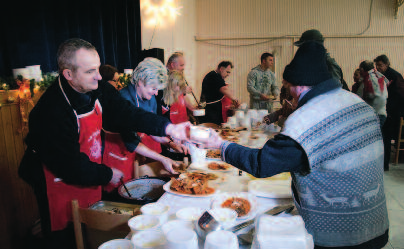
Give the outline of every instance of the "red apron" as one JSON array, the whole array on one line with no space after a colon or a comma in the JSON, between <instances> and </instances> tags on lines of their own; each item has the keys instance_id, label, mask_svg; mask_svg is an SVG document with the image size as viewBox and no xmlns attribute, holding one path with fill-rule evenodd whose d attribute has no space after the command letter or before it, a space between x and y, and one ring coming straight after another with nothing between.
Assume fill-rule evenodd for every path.
<instances>
[{"instance_id":1,"label":"red apron","mask_svg":"<svg viewBox=\"0 0 404 249\"><path fill-rule=\"evenodd\" d=\"M226 96L224 96L221 101L222 105L222 113L223 123L225 123L227 122L229 110L231 109L232 104L232 100Z\"/></svg>"},{"instance_id":2,"label":"red apron","mask_svg":"<svg viewBox=\"0 0 404 249\"><path fill-rule=\"evenodd\" d=\"M102 159L102 163L107 166L113 168L121 170L124 174L123 180L125 182L134 178L134 164L136 153L132 151L132 153L127 150L125 145L119 133L114 133L103 130L105 131L105 138L104 136L105 144L104 153ZM103 187L105 191L109 192L118 186L116 185L109 184Z\"/></svg>"},{"instance_id":3,"label":"red apron","mask_svg":"<svg viewBox=\"0 0 404 249\"><path fill-rule=\"evenodd\" d=\"M69 185L64 183L62 179L58 178L43 165L47 187L47 193L51 224L51 231L63 230L72 219L71 200L77 199L80 207L87 207L102 199L101 198L101 186L88 187L88 186ZM102 126L102 109L98 100L96 100L94 109L88 113L79 115L75 112L78 122L80 151L86 154L92 162L101 163L102 156L101 153L101 137L100 133ZM63 90L59 81L60 88ZM69 102L66 96L65 96L67 101Z\"/></svg>"},{"instance_id":4,"label":"red apron","mask_svg":"<svg viewBox=\"0 0 404 249\"><path fill-rule=\"evenodd\" d=\"M189 121L187 113L187 111L185 103L185 99L183 94L182 94L178 97L178 101L177 101L171 105L170 110L170 119L173 124L176 124L184 122Z\"/></svg>"},{"instance_id":5,"label":"red apron","mask_svg":"<svg viewBox=\"0 0 404 249\"><path fill-rule=\"evenodd\" d=\"M144 133L140 133L139 131L138 135L140 136L141 140L142 143L146 146L152 150L156 151L157 153L161 153L162 151L161 144L153 139L152 137Z\"/></svg>"}]
</instances>

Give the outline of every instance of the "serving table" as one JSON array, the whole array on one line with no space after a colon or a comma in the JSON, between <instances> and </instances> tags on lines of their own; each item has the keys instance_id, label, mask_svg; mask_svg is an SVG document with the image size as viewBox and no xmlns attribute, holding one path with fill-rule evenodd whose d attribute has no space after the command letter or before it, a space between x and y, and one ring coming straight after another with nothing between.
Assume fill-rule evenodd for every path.
<instances>
[{"instance_id":1,"label":"serving table","mask_svg":"<svg viewBox=\"0 0 404 249\"><path fill-rule=\"evenodd\" d=\"M177 219L176 212L183 208L192 207L196 207L206 211L211 208L211 202L214 195L207 197L192 197L171 192L166 192L161 196L157 202L169 206L169 212L168 221ZM210 185L215 188L215 193L232 192L248 192L248 183L251 181L256 179L247 173L239 170L233 166L232 169L226 172L219 172L217 173L225 177L225 180L220 181ZM257 216L276 206L288 204L294 203L291 196L285 198L269 198L257 196L257 201L256 214ZM255 141L253 144L249 143L242 143L242 145L253 148L260 148L265 144L266 140L260 139L260 142ZM260 132L260 137L265 136L268 140L278 133L264 133ZM241 234L246 232L252 227L250 226L239 231L235 234ZM203 249L204 245L204 241L199 238L199 248ZM240 244L240 249L250 248L252 245L244 245ZM235 225L239 224L247 220L237 220L234 224ZM290 178L285 179L284 176L282 180L290 181ZM279 180L282 178L276 178L276 175L273 180ZM131 234L128 234L127 238L131 238ZM266 180L270 181L271 177ZM254 135L254 132L250 133ZM292 214L286 214L290 216ZM216 173L211 171L210 171L212 173Z\"/></svg>"},{"instance_id":2,"label":"serving table","mask_svg":"<svg viewBox=\"0 0 404 249\"><path fill-rule=\"evenodd\" d=\"M200 208L204 210L209 210L210 208L211 201L213 197L193 197L183 196L167 192L156 202L167 205L170 207L168 220L172 220L176 219L176 212L182 208L191 207L196 207ZM233 172L228 173L227 180L222 183L218 184L216 191L222 192L248 192L248 182L254 179L244 172L243 172L241 176L238 175L238 169L234 168ZM257 215L261 214L270 209L274 207L279 205L290 204L293 202L292 198L269 198L257 197ZM248 227L241 230L236 233L237 234L246 233L244 232L252 227ZM200 248L203 248L204 241L199 240ZM235 225L243 222L247 220L238 220L234 225ZM240 248L250 248L250 246L244 245L240 245Z\"/></svg>"}]
</instances>

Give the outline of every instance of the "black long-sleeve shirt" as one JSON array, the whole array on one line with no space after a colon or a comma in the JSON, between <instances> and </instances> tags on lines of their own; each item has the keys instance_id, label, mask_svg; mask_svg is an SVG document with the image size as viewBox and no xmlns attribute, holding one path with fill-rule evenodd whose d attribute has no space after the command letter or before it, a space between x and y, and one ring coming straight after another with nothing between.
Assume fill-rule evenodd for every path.
<instances>
[{"instance_id":1,"label":"black long-sleeve shirt","mask_svg":"<svg viewBox=\"0 0 404 249\"><path fill-rule=\"evenodd\" d=\"M29 132L26 139L27 149L21 164L19 172L21 177L29 182L34 181L38 183L43 176L41 162L45 164L51 172L68 184L89 186L106 184L112 179L112 170L107 166L90 161L86 154L80 152L79 136L77 120L73 108L78 115L92 111L97 98L102 106L102 117L103 127L110 131L116 132L131 131L138 131L157 136L164 136L166 126L170 123L167 119L136 107L120 96L119 92L109 83L100 81L98 89L85 94L79 93L72 89L66 80L61 76L61 85L69 100L69 104L63 94L57 80L48 88L31 112L29 118Z\"/></svg>"}]
</instances>

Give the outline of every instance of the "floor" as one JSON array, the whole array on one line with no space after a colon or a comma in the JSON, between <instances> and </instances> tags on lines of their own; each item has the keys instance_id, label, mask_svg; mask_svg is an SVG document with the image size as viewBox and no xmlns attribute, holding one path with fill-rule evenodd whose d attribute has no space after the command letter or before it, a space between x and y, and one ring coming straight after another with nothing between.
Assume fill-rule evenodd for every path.
<instances>
[{"instance_id":1,"label":"floor","mask_svg":"<svg viewBox=\"0 0 404 249\"><path fill-rule=\"evenodd\" d=\"M389 243L383 249L404 249L404 183L404 163L396 164L390 164L390 170L385 172L384 182L385 186L385 192L387 201L387 205L390 225L389 230Z\"/></svg>"}]
</instances>

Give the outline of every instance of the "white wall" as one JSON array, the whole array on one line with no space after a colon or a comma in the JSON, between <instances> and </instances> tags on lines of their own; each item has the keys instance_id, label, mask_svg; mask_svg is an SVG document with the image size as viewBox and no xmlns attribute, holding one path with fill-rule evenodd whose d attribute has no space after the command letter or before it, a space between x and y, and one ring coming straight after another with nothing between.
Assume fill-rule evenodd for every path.
<instances>
[{"instance_id":1,"label":"white wall","mask_svg":"<svg viewBox=\"0 0 404 249\"><path fill-rule=\"evenodd\" d=\"M183 6L179 9L180 15L176 18L175 23L165 19L164 24L157 25L154 32L154 26L148 26L146 22L144 10L141 11L142 20L142 24L141 28L142 32L142 49L157 48L163 48L165 55L165 64L171 54L176 51L181 51L185 53L186 66L185 71L185 75L188 82L192 87L196 88L196 63L197 59L196 54L196 42L194 41L194 37L196 29L196 17L195 0L174 0L175 6ZM160 2L158 1L150 1L153 2Z\"/></svg>"},{"instance_id":2,"label":"white wall","mask_svg":"<svg viewBox=\"0 0 404 249\"><path fill-rule=\"evenodd\" d=\"M367 59L372 60L378 55L384 53L390 58L391 66L400 72L404 72L403 54L404 50L404 14L402 9L399 10L398 18L394 20L393 0L373 0L370 24L368 28L371 0L215 0L179 0L179 5L183 5L182 14L177 20L174 28L164 31L157 31L152 43L152 47L163 47L166 51L183 50L186 54L187 63L186 76L199 96L201 83L205 74L216 67L220 61L229 59L236 65L228 81L233 89L236 96L245 103L249 98L246 89L246 77L251 68L259 64L260 55L265 51L274 52L276 57L275 73L280 85L283 70L293 57L296 49L293 44L305 30L315 28L321 31L325 37L325 46L340 65L344 73L345 80L351 87L353 73L361 61ZM148 44L153 30L145 29L142 24L142 37L144 48L148 48Z\"/></svg>"}]
</instances>

